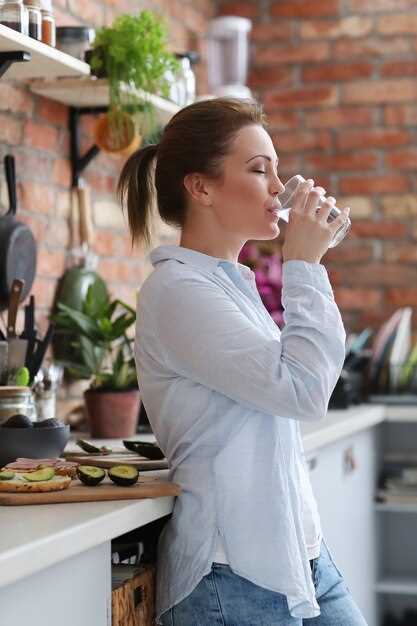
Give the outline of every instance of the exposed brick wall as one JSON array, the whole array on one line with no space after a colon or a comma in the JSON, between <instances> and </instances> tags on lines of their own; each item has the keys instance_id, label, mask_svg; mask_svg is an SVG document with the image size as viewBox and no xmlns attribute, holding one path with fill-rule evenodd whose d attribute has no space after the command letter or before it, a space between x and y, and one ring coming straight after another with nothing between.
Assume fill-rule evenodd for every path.
<instances>
[{"instance_id":1,"label":"exposed brick wall","mask_svg":"<svg viewBox=\"0 0 417 626\"><path fill-rule=\"evenodd\" d=\"M398 306L417 306L417 199L416 188L417 152L415 145L417 118L417 3L413 0L264 0L240 2L218 0L219 13L242 15L252 19L250 85L264 104L270 120L270 127L282 165L283 178L299 172L325 186L338 200L339 205L350 204L353 229L347 240L325 256L324 261L330 272L337 300L348 330L359 331L367 325L377 328ZM413 316L416 336L417 318L416 311Z\"/></svg>"}]
</instances>

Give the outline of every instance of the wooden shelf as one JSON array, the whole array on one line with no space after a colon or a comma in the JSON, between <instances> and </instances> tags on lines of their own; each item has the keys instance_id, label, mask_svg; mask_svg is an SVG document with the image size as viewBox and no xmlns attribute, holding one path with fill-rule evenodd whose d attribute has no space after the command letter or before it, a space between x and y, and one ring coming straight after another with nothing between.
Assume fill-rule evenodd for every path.
<instances>
[{"instance_id":1,"label":"wooden shelf","mask_svg":"<svg viewBox=\"0 0 417 626\"><path fill-rule=\"evenodd\" d=\"M0 52L7 52L24 51L31 54L31 60L27 62L15 63L8 69L3 79L9 80L13 79L22 80L44 77L53 78L71 76L88 76L90 73L89 65L73 57L58 50L0 24Z\"/></svg>"},{"instance_id":2,"label":"wooden shelf","mask_svg":"<svg viewBox=\"0 0 417 626\"><path fill-rule=\"evenodd\" d=\"M388 576L378 581L375 585L375 591L378 593L408 595L417 595L417 578L411 577L392 576Z\"/></svg>"},{"instance_id":3,"label":"wooden shelf","mask_svg":"<svg viewBox=\"0 0 417 626\"><path fill-rule=\"evenodd\" d=\"M109 102L109 91L108 84L106 79L100 79L91 76L80 78L65 78L54 80L36 80L31 83L31 89L35 93L73 107L82 108L98 107L107 106ZM156 113L156 120L161 125L166 125L174 114L181 108L177 104L155 95L138 92L154 105Z\"/></svg>"}]
</instances>

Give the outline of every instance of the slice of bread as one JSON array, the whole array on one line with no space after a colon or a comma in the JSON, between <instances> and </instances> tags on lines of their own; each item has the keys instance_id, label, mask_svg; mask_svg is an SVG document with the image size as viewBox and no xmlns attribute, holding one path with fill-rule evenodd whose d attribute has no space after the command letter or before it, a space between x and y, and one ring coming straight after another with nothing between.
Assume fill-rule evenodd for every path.
<instances>
[{"instance_id":1,"label":"slice of bread","mask_svg":"<svg viewBox=\"0 0 417 626\"><path fill-rule=\"evenodd\" d=\"M14 478L9 480L0 480L0 492L23 492L27 493L30 492L34 493L60 491L68 488L71 482L71 476L66 476L56 475L50 480L32 482L26 481L21 475L16 474Z\"/></svg>"}]
</instances>

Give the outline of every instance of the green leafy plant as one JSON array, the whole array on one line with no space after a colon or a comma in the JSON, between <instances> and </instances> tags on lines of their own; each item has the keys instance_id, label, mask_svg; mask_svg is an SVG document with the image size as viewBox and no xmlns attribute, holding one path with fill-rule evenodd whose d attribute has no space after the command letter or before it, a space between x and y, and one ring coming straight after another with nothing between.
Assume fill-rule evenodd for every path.
<instances>
[{"instance_id":1,"label":"green leafy plant","mask_svg":"<svg viewBox=\"0 0 417 626\"><path fill-rule=\"evenodd\" d=\"M114 126L120 125L124 113L134 114L138 112L152 115L153 107L145 95L135 90L168 96L169 83L166 77L167 72L177 70L178 63L174 56L167 49L167 32L163 20L151 11L143 10L136 16L124 14L117 17L111 26L98 29L92 52L88 59L93 72L97 75L106 76L109 82L110 100L109 117Z\"/></svg>"},{"instance_id":2,"label":"green leafy plant","mask_svg":"<svg viewBox=\"0 0 417 626\"><path fill-rule=\"evenodd\" d=\"M58 312L52 318L59 328L69 331L78 338L71 343L81 358L76 362L66 360L61 362L75 378L90 379L91 383L90 388L112 391L137 388L137 378L132 344L134 339L127 335L128 329L135 323L136 313L130 306L118 299L112 300L102 293L98 293L91 284L81 311L58 302Z\"/></svg>"}]
</instances>

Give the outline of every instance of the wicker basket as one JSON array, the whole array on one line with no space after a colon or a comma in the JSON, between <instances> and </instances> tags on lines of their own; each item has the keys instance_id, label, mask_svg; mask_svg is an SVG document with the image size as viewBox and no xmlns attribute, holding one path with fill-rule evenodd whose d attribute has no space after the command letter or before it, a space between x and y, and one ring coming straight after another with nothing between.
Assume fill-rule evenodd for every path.
<instances>
[{"instance_id":1,"label":"wicker basket","mask_svg":"<svg viewBox=\"0 0 417 626\"><path fill-rule=\"evenodd\" d=\"M112 565L112 626L154 626L155 574L155 566L150 564L140 566L122 565Z\"/></svg>"}]
</instances>

